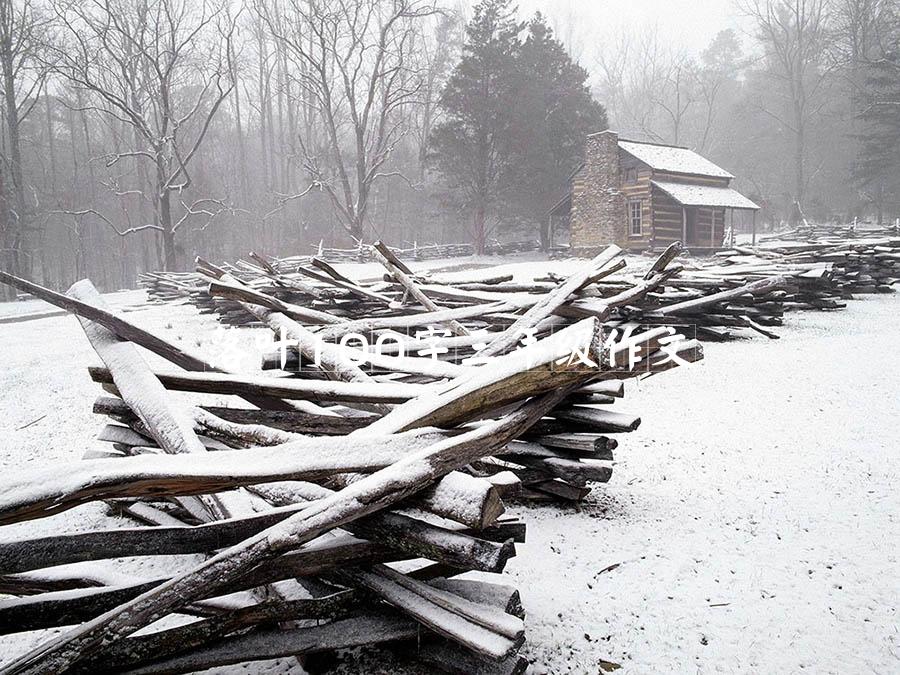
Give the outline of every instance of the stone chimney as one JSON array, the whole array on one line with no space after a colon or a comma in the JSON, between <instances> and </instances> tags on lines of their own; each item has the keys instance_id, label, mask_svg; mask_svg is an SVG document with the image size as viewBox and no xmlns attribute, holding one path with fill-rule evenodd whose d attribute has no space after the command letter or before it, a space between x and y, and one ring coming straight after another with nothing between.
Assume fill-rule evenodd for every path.
<instances>
[{"instance_id":1,"label":"stone chimney","mask_svg":"<svg viewBox=\"0 0 900 675\"><path fill-rule=\"evenodd\" d=\"M627 234L624 196L619 189L621 184L618 142L618 134L609 130L587 135L584 156L584 166L573 179L572 207L570 225L570 243L574 254L588 256L594 255L610 244L614 243L623 244Z\"/></svg>"}]
</instances>

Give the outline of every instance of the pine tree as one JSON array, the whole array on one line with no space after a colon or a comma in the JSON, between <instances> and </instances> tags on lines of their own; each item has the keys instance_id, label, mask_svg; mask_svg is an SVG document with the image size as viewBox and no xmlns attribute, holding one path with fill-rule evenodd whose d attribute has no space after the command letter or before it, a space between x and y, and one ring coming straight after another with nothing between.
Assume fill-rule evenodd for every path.
<instances>
[{"instance_id":1,"label":"pine tree","mask_svg":"<svg viewBox=\"0 0 900 675\"><path fill-rule=\"evenodd\" d=\"M526 220L531 223L542 223L544 214L563 187L567 176L580 160L586 134L607 128L605 108L591 98L587 72L572 60L539 13L528 25L524 41L518 37L525 27L516 22L509 0L483 0L475 9L474 17L467 27L463 56L450 78L441 100L445 120L435 131L432 147L437 166L453 188L463 194L465 205L473 214L475 252L483 252L487 233L485 225L488 214L494 214L499 222Z\"/></svg>"},{"instance_id":2,"label":"pine tree","mask_svg":"<svg viewBox=\"0 0 900 675\"><path fill-rule=\"evenodd\" d=\"M861 117L865 127L860 136L861 148L854 175L857 184L866 191L875 207L878 222L882 224L885 202L900 200L900 100L900 36L895 36L893 49L882 58L872 63L866 82L864 95L865 103Z\"/></svg>"},{"instance_id":3,"label":"pine tree","mask_svg":"<svg viewBox=\"0 0 900 675\"><path fill-rule=\"evenodd\" d=\"M542 241L546 240L544 215L563 189L568 176L581 160L586 134L607 129L608 123L605 108L592 98L587 82L589 76L586 70L572 60L562 43L556 39L541 14L537 13L529 23L527 36L519 52L517 71L519 79L516 112L514 157L515 173L513 182L518 215L541 222Z\"/></svg>"},{"instance_id":4,"label":"pine tree","mask_svg":"<svg viewBox=\"0 0 900 675\"><path fill-rule=\"evenodd\" d=\"M521 27L516 21L509 0L483 0L475 9L473 18L467 26L463 57L452 73L441 98L441 106L446 120L433 131L432 144L438 167L448 180L451 188L462 191L466 205L473 213L473 238L477 255L484 252L487 234L486 219L489 210L501 202L508 189L512 158L510 151L516 84L515 68Z\"/></svg>"}]
</instances>

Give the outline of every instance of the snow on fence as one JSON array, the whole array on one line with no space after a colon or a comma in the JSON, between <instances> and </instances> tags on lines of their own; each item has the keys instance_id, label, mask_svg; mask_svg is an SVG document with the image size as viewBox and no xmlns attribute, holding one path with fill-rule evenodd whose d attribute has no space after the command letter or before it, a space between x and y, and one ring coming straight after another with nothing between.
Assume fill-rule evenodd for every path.
<instances>
[{"instance_id":1,"label":"snow on fence","mask_svg":"<svg viewBox=\"0 0 900 675\"><path fill-rule=\"evenodd\" d=\"M282 349L265 357L263 368L284 373L248 376L227 372L111 312L89 282L78 282L65 296L0 272L0 280L77 315L103 366L90 368L90 377L104 388L93 409L110 420L99 435L110 447L75 461L5 475L0 486L0 526L48 516L84 503L103 500L141 526L0 539L0 591L14 598L0 602L0 630L7 633L52 628L58 633L6 666L8 673L114 670L154 673L190 672L221 665L379 644L403 644L423 660L454 672L521 673L525 625L517 591L504 583L458 579L464 571L500 573L525 536L526 523L502 517L508 500L578 500L610 478L618 435L637 429L640 417L610 408L623 396L623 380L657 373L703 357L696 338L719 339L746 328L771 336L787 308L839 309L850 292L891 290L897 276L900 239L729 250L702 264L675 264L682 247L671 245L643 275L624 277L621 250L612 246L565 278L550 275L524 283L508 275L415 273L388 247L375 243L368 255L385 267L384 278L366 283L349 278L320 258L288 263L260 256L220 267L199 259L197 273L145 275L144 282L157 299L185 299L229 322L267 326L280 340ZM168 578L101 579L61 566L81 560L205 553L205 561ZM142 628L174 613L198 619L148 632ZM236 395L248 404L236 407L210 406L203 395ZM141 349L156 353L179 369L153 370L144 361ZM187 392L190 404L176 403L172 391Z\"/></svg>"},{"instance_id":2,"label":"snow on fence","mask_svg":"<svg viewBox=\"0 0 900 675\"><path fill-rule=\"evenodd\" d=\"M540 298L486 303L476 311L435 295L384 247L376 251L394 281L364 286L336 273L301 283L262 264L262 277L316 299L301 306L201 260L199 265L214 290L293 343L319 377L249 376L226 372L110 311L89 281L79 282L63 295L0 272L0 280L77 315L103 366L90 369L90 376L104 388L93 409L110 420L99 435L110 447L70 462L5 474L0 487L0 527L44 517L100 499L141 524L134 527L0 537L0 592L14 597L0 602L0 632L56 629L52 636L4 666L7 673L130 671L145 673L191 672L221 665L387 643L405 645L425 661L467 672L521 673L525 625L517 591L505 583L458 579L465 570L499 574L525 535L525 523L504 517L504 501L518 497L579 499L591 483L608 481L615 434L635 429L639 418L588 404L610 404L623 395L622 380L663 371L703 357L698 344L656 326L611 336L602 330L601 318L589 313L560 321L560 311L619 267L619 250L609 249ZM402 336L424 316L448 328L455 357L441 361L418 353L369 355L339 347L339 337L370 322L370 335ZM80 561L204 553L205 560L167 578L105 578L66 565ZM204 394L234 394L250 405L224 408L203 404ZM667 275L665 259L630 296L641 296ZM163 373L147 366L142 349L162 357L176 367ZM143 628L176 613L198 618L147 632ZM356 307L373 308L369 318L347 316ZM524 330L535 337L521 349L516 336ZM489 318L494 328L486 337L477 330ZM171 396L174 391L190 392L190 404Z\"/></svg>"},{"instance_id":3,"label":"snow on fence","mask_svg":"<svg viewBox=\"0 0 900 675\"><path fill-rule=\"evenodd\" d=\"M286 303L278 308L301 322L347 324L345 333L375 325L396 331L420 330L436 324L456 336L449 344L464 358L475 354L473 338L461 334L453 322L469 320L479 329L493 331L510 323L510 316L541 308L542 297L560 290L564 281L552 274L529 282L514 281L511 274L487 276L483 271L474 271L468 279L457 272L451 277L425 272L413 273L391 249L376 243L372 257L390 266L381 281L365 284L347 278L322 259L312 258L308 263L285 265L283 261L251 253L251 261L240 261L217 268L245 286L243 298L255 290ZM568 300L552 310L542 328L547 330L581 317L598 316L608 327L622 330L640 325L665 325L688 330L699 339L726 339L749 329L772 337L771 327L781 325L785 303L831 302L837 308L840 297L832 287L830 266L823 263L815 274L797 266L785 266L761 275L752 270L700 268L671 264L682 251L680 244L671 245L646 276L620 276L626 261L619 260L601 276L573 293ZM227 284L212 283L200 272L188 273L155 273L142 275L140 282L157 301L187 301L204 313L215 313L223 323L235 325L261 324L241 302L241 294ZM335 336L337 328L324 331ZM443 313L434 311L437 302Z\"/></svg>"}]
</instances>

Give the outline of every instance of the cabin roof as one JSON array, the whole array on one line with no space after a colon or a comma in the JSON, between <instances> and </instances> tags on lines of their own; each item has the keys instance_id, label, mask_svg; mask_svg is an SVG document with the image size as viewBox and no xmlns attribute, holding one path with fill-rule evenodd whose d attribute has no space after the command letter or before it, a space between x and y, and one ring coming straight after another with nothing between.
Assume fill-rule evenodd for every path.
<instances>
[{"instance_id":1,"label":"cabin roof","mask_svg":"<svg viewBox=\"0 0 900 675\"><path fill-rule=\"evenodd\" d=\"M618 144L620 148L640 161L659 171L724 178L733 178L734 176L720 167L693 151L685 147L655 144L635 141L619 140Z\"/></svg>"},{"instance_id":2,"label":"cabin roof","mask_svg":"<svg viewBox=\"0 0 900 675\"><path fill-rule=\"evenodd\" d=\"M666 193L677 202L685 206L705 206L752 210L759 210L759 206L732 188L676 183L652 180L650 184Z\"/></svg>"}]
</instances>

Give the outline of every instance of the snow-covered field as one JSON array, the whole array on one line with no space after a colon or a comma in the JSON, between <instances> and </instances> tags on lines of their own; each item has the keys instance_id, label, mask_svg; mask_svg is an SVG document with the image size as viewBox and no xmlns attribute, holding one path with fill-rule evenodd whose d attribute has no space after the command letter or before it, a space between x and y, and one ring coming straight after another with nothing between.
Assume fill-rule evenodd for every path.
<instances>
[{"instance_id":1,"label":"snow-covered field","mask_svg":"<svg viewBox=\"0 0 900 675\"><path fill-rule=\"evenodd\" d=\"M900 451L900 296L879 296L853 301L844 312L790 314L777 342L761 338L706 346L706 361L630 385L625 400L615 406L642 414L641 429L621 438L613 479L578 509L547 506L514 509L529 522L528 542L507 568L528 609L528 649L536 673L598 673L603 659L634 673L881 673L900 672ZM90 411L97 390L84 369L97 361L74 317L56 317L0 325L0 470L80 457L102 424ZM239 362L237 346L253 343L255 331L226 330L187 307L137 307L128 318L233 367L253 369L253 362ZM6 531L36 534L52 526L84 530L106 518L103 506L90 505ZM0 636L0 660L6 660L46 635ZM155 560L129 561L134 573L146 573ZM117 306L138 303L142 296L132 293ZM0 318L22 308L0 306ZM498 261L486 261L491 272L500 272ZM239 672L263 672L254 665ZM371 672L363 661L358 672Z\"/></svg>"},{"instance_id":2,"label":"snow-covered field","mask_svg":"<svg viewBox=\"0 0 900 675\"><path fill-rule=\"evenodd\" d=\"M599 658L618 663L635 673L900 673L900 447L900 296L870 297L852 303L844 312L790 314L777 343L763 339L705 345L705 361L631 385L621 407L642 413L642 427L621 439L613 479L581 509L520 509L529 523L528 544L507 569L519 584L528 613L529 651L538 672L597 673Z\"/></svg>"}]
</instances>

